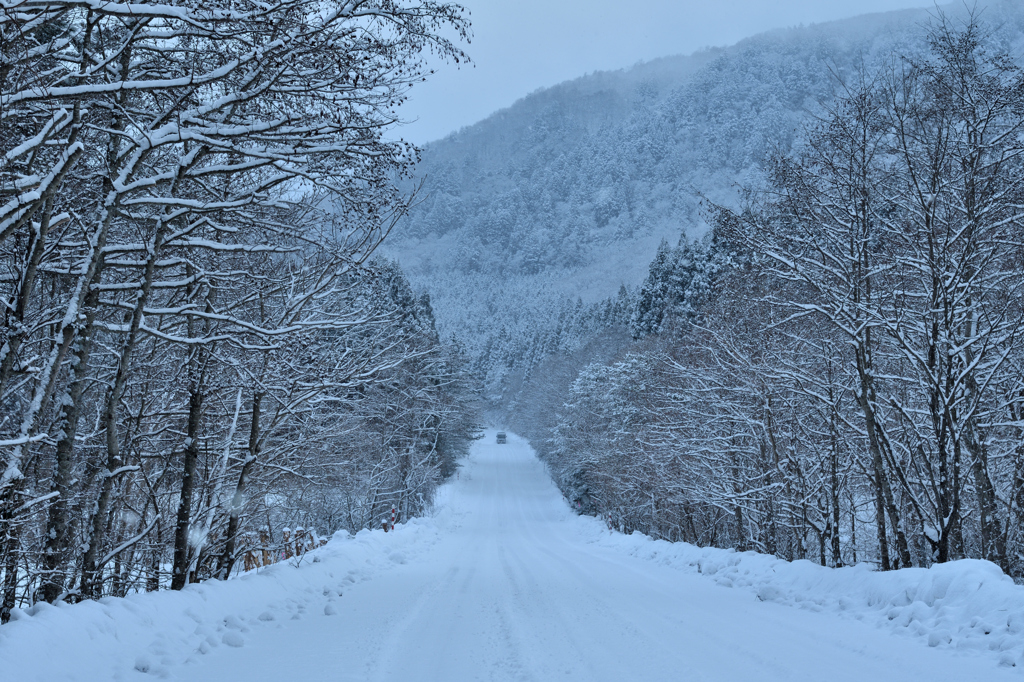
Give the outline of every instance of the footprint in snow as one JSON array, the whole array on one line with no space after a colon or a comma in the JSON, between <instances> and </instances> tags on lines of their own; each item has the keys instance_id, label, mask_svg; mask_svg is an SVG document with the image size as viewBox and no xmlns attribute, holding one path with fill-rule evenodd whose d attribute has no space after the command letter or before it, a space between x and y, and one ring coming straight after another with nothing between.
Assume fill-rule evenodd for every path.
<instances>
[{"instance_id":1,"label":"footprint in snow","mask_svg":"<svg viewBox=\"0 0 1024 682\"><path fill-rule=\"evenodd\" d=\"M222 640L227 645L237 648L244 646L245 641L241 634L235 631L229 631L223 635Z\"/></svg>"}]
</instances>

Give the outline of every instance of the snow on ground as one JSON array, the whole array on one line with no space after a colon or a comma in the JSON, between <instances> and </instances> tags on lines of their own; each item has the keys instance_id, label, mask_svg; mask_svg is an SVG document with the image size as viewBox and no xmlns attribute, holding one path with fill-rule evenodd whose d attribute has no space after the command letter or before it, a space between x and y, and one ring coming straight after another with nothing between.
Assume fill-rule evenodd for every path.
<instances>
[{"instance_id":1,"label":"snow on ground","mask_svg":"<svg viewBox=\"0 0 1024 682\"><path fill-rule=\"evenodd\" d=\"M788 563L762 555L701 548L609 532L599 520L574 516L525 442L510 434L509 445L496 445L492 431L474 449L457 480L441 489L435 516L402 524L392 533L364 531L353 537L343 533L299 562L284 563L227 581L192 586L179 593L163 592L68 606L37 605L0 630L0 680L139 680L166 678L195 680L403 680L685 680L690 681L891 679L941 681L1021 679L1024 666L1024 591L987 562L969 561L882 574L859 567L831 571L806 562Z\"/></svg>"},{"instance_id":2,"label":"snow on ground","mask_svg":"<svg viewBox=\"0 0 1024 682\"><path fill-rule=\"evenodd\" d=\"M0 680L102 680L143 679L137 673L152 673L164 678L178 664L192 664L219 647L245 648L251 633L305 618L337 615L340 601L348 589L405 562L438 540L438 530L433 520L415 519L400 526L397 533L386 534L382 531L363 531L354 536L340 531L326 546L299 557L228 580L187 586L182 592L160 592L67 605L38 604L26 610L15 610L12 622L0 629Z\"/></svg>"},{"instance_id":3,"label":"snow on ground","mask_svg":"<svg viewBox=\"0 0 1024 682\"><path fill-rule=\"evenodd\" d=\"M723 587L740 587L753 591L759 600L798 606L809 610L835 612L924 641L931 647L951 647L959 650L984 652L995 658L1001 666L1018 666L1024 671L1024 587L1018 586L993 563L980 560L963 560L935 566L880 573L865 565L832 570L808 561L789 562L762 554L698 547L684 543L657 542L639 533L628 536L610 532L599 525L589 531L594 541L649 561L705 575Z\"/></svg>"}]
</instances>

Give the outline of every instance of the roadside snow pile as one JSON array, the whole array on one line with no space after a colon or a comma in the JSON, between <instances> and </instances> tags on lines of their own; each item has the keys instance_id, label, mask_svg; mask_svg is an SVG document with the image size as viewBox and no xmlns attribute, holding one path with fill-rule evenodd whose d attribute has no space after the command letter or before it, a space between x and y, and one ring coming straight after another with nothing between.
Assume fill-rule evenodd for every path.
<instances>
[{"instance_id":1,"label":"roadside snow pile","mask_svg":"<svg viewBox=\"0 0 1024 682\"><path fill-rule=\"evenodd\" d=\"M15 610L12 621L0 628L0 680L138 679L141 672L166 677L170 667L193 660L220 646L244 647L247 633L258 628L274 626L282 621L337 615L343 593L350 585L368 580L396 565L403 564L435 543L439 537L438 518L419 518L400 525L391 533L363 530L353 537L342 530L325 546L293 559L222 582L216 581L188 586L183 591L140 594L70 605L39 604L24 610Z\"/></svg>"},{"instance_id":2,"label":"roadside snow pile","mask_svg":"<svg viewBox=\"0 0 1024 682\"><path fill-rule=\"evenodd\" d=\"M867 565L832 569L805 560L790 562L754 552L740 552L655 540L636 532L629 536L610 532L599 520L581 518L593 542L628 553L639 558L707 576L721 586L751 589L759 599L819 611L836 612L926 641L928 645L986 652L997 657L1001 666L1024 666L1024 590L990 561L960 560L927 568L911 568L888 572L877 572Z\"/></svg>"}]
</instances>

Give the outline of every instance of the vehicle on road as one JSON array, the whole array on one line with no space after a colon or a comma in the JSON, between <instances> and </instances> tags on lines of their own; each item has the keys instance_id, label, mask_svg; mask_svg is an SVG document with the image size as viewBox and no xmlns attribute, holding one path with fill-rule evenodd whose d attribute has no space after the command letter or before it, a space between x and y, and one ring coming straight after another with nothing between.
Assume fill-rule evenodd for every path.
<instances>
[{"instance_id":1,"label":"vehicle on road","mask_svg":"<svg viewBox=\"0 0 1024 682\"><path fill-rule=\"evenodd\" d=\"M496 444L507 444L507 437L505 432L498 432L496 436Z\"/></svg>"}]
</instances>

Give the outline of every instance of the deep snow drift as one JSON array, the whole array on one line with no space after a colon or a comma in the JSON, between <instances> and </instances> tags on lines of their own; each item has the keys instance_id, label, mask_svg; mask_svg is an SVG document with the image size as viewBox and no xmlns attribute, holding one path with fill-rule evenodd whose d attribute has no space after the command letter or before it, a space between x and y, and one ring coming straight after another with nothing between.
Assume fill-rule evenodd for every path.
<instances>
[{"instance_id":1,"label":"deep snow drift","mask_svg":"<svg viewBox=\"0 0 1024 682\"><path fill-rule=\"evenodd\" d=\"M221 583L207 583L175 593L148 594L71 606L37 606L0 629L0 680L146 680L152 676L194 680L503 680L980 680L1020 679L1024 663L1024 592L989 563L972 561L878 575L862 567L830 571L802 561L792 564L756 554L707 549L611 533L597 520L573 515L527 444L511 435L508 445L496 445L492 431L474 449L458 479L441 490L435 517L402 523L393 533L363 531L353 538L342 534L306 557Z\"/></svg>"}]
</instances>

